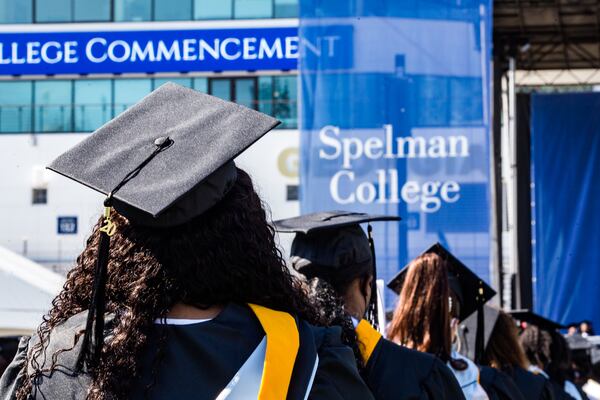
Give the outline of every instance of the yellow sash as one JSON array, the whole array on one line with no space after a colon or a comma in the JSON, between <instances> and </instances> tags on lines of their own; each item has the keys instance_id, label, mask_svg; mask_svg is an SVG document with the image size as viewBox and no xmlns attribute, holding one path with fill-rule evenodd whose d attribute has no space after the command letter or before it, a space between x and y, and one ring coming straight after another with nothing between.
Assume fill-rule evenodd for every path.
<instances>
[{"instance_id":1,"label":"yellow sash","mask_svg":"<svg viewBox=\"0 0 600 400\"><path fill-rule=\"evenodd\" d=\"M259 305L249 304L261 324L266 336L266 350L263 373L258 398L258 400L281 400L286 399L296 358L299 348L300 341L298 328L294 319L290 314L283 312L272 310Z\"/></svg>"},{"instance_id":2,"label":"yellow sash","mask_svg":"<svg viewBox=\"0 0 600 400\"><path fill-rule=\"evenodd\" d=\"M370 325L367 321L362 319L356 328L356 333L358 338L359 344L359 349L364 363L367 364L378 342L381 340L382 336L379 332Z\"/></svg>"}]
</instances>

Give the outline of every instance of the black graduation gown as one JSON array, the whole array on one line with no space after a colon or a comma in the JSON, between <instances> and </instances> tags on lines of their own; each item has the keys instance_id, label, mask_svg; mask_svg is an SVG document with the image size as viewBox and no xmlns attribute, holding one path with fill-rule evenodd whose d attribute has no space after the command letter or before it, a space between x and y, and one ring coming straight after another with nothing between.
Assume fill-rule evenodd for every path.
<instances>
[{"instance_id":1,"label":"black graduation gown","mask_svg":"<svg viewBox=\"0 0 600 400\"><path fill-rule=\"evenodd\" d=\"M513 368L508 368L503 371L512 378L518 388L526 400L553 400L555 399L550 382L541 375L536 375L519 367L511 367Z\"/></svg>"},{"instance_id":2,"label":"black graduation gown","mask_svg":"<svg viewBox=\"0 0 600 400\"><path fill-rule=\"evenodd\" d=\"M224 388L264 337L264 332L258 320L247 305L228 304L219 315L210 321L188 325L157 325L149 336L147 350L142 357L141 375L131 387L130 399L182 399L186 398L203 399L214 399ZM341 343L339 328L318 328L296 318L300 339L300 345L288 391L288 399L303 399L314 368L314 357L310 359L311 349L318 354L318 364L309 399L372 399L370 392L358 374L352 350ZM77 351L68 351L59 356L59 363L65 367L49 376L45 376L34 389L33 399L84 399L89 385L89 378L85 373L73 378L69 373L75 363ZM0 400L12 399L21 379L19 372L25 362L28 347L33 345L34 337L31 344L24 340L14 360L0 381ZM86 313L82 313L70 319L52 332L47 354L52 354L58 349L69 348L73 342L73 334L85 326ZM162 329L167 329L163 356L157 374L153 375L152 368L159 340L163 333ZM145 394L145 386L156 379L150 391Z\"/></svg>"},{"instance_id":3,"label":"black graduation gown","mask_svg":"<svg viewBox=\"0 0 600 400\"><path fill-rule=\"evenodd\" d=\"M526 400L514 381L506 374L494 368L487 366L480 366L480 383L488 395L490 400Z\"/></svg>"},{"instance_id":4,"label":"black graduation gown","mask_svg":"<svg viewBox=\"0 0 600 400\"><path fill-rule=\"evenodd\" d=\"M453 374L446 365L434 356L403 347L381 337L376 345L368 360L363 373L366 382L376 399L381 400L423 399L448 400L464 399L463 393Z\"/></svg>"}]
</instances>

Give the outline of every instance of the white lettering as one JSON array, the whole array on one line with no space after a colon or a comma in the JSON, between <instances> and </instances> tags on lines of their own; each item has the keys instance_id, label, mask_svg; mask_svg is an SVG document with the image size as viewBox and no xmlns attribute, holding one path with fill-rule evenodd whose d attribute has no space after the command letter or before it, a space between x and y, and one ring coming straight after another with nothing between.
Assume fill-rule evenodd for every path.
<instances>
[{"instance_id":1,"label":"white lettering","mask_svg":"<svg viewBox=\"0 0 600 400\"><path fill-rule=\"evenodd\" d=\"M363 152L363 148L361 139L356 138L347 138L342 141L343 151L343 168L347 169L351 168L351 161L355 160L360 158Z\"/></svg>"},{"instance_id":2,"label":"white lettering","mask_svg":"<svg viewBox=\"0 0 600 400\"><path fill-rule=\"evenodd\" d=\"M62 52L60 49L61 47L59 43L54 41L50 41L43 44L41 48L41 57L44 62L50 64L54 64L59 62L62 58ZM57 48L56 53L54 58L51 58L48 54L48 49L51 47Z\"/></svg>"},{"instance_id":3,"label":"white lettering","mask_svg":"<svg viewBox=\"0 0 600 400\"><path fill-rule=\"evenodd\" d=\"M299 38L296 36L292 36L290 37L286 37L285 40L285 58L290 59L297 59L299 56L298 50L299 48L298 42L299 44Z\"/></svg>"},{"instance_id":4,"label":"white lettering","mask_svg":"<svg viewBox=\"0 0 600 400\"><path fill-rule=\"evenodd\" d=\"M239 51L239 50L232 54L227 53L227 47L229 44L233 44L237 46L238 48L240 45L240 40L236 38L227 38L221 42L220 51L223 58L227 60L233 60L238 59L241 55L241 51Z\"/></svg>"},{"instance_id":5,"label":"white lettering","mask_svg":"<svg viewBox=\"0 0 600 400\"><path fill-rule=\"evenodd\" d=\"M78 43L74 41L68 41L64 43L65 60L64 58L65 63L75 63L78 61L77 52L76 48L77 48Z\"/></svg>"},{"instance_id":6,"label":"white lettering","mask_svg":"<svg viewBox=\"0 0 600 400\"><path fill-rule=\"evenodd\" d=\"M422 185L421 207L420 207L423 212L435 212L439 210L441 206L441 201L436 195L440 186L440 182L427 182Z\"/></svg>"},{"instance_id":7,"label":"white lettering","mask_svg":"<svg viewBox=\"0 0 600 400\"><path fill-rule=\"evenodd\" d=\"M336 203L344 205L345 204L350 204L355 202L355 194L351 193L348 197L342 198L339 193L339 182L342 177L347 177L351 183L354 179L354 173L351 171L347 171L343 170L337 172L332 178L330 182L330 194L332 198Z\"/></svg>"},{"instance_id":8,"label":"white lettering","mask_svg":"<svg viewBox=\"0 0 600 400\"><path fill-rule=\"evenodd\" d=\"M106 46L107 42L106 39L102 38L93 38L87 43L86 48L86 58L92 62L95 63L100 63L106 60L107 56L106 52L104 51L101 56L98 57L94 56L93 51L93 47L95 44L99 44L105 46Z\"/></svg>"},{"instance_id":9,"label":"white lettering","mask_svg":"<svg viewBox=\"0 0 600 400\"><path fill-rule=\"evenodd\" d=\"M142 50L138 41L133 41L131 48L131 62L134 62L138 60L143 61L147 58L150 62L154 62L156 59L154 47L154 42L148 41Z\"/></svg>"},{"instance_id":10,"label":"white lettering","mask_svg":"<svg viewBox=\"0 0 600 400\"><path fill-rule=\"evenodd\" d=\"M469 144L468 139L464 136L451 136L448 138L449 146L449 157L469 157ZM460 154L457 150L460 144Z\"/></svg>"},{"instance_id":11,"label":"white lettering","mask_svg":"<svg viewBox=\"0 0 600 400\"><path fill-rule=\"evenodd\" d=\"M12 49L11 60L12 64L23 64L25 63L25 59L23 58L18 58L18 43L14 42L11 45Z\"/></svg>"},{"instance_id":12,"label":"white lettering","mask_svg":"<svg viewBox=\"0 0 600 400\"><path fill-rule=\"evenodd\" d=\"M363 204L370 204L374 201L376 194L376 189L374 185L370 182L363 182L358 185L356 192L356 197L359 202Z\"/></svg>"},{"instance_id":13,"label":"white lettering","mask_svg":"<svg viewBox=\"0 0 600 400\"><path fill-rule=\"evenodd\" d=\"M183 60L186 61L194 61L197 59L197 55L195 53L195 47L196 40L192 39L184 39L183 42Z\"/></svg>"},{"instance_id":14,"label":"white lettering","mask_svg":"<svg viewBox=\"0 0 600 400\"><path fill-rule=\"evenodd\" d=\"M204 52L207 51L213 59L217 60L220 58L219 47L219 43L220 43L219 39L214 39L214 43L212 48L205 40L200 39L199 42L199 60L204 60L205 58Z\"/></svg>"},{"instance_id":15,"label":"white lettering","mask_svg":"<svg viewBox=\"0 0 600 400\"><path fill-rule=\"evenodd\" d=\"M333 147L335 151L333 154L328 154L322 149L319 150L319 158L328 160L332 160L338 158L341 151L340 141L334 137L328 136L328 132L331 132L334 136L339 136L339 128L329 125L322 128L319 133L319 137L322 143L327 146Z\"/></svg>"},{"instance_id":16,"label":"white lettering","mask_svg":"<svg viewBox=\"0 0 600 400\"><path fill-rule=\"evenodd\" d=\"M119 63L123 62L130 58L131 52L131 48L128 43L122 40L115 40L109 44L108 49L108 56L111 61ZM122 47L122 55L120 56L116 55L116 50L118 47Z\"/></svg>"},{"instance_id":17,"label":"white lettering","mask_svg":"<svg viewBox=\"0 0 600 400\"><path fill-rule=\"evenodd\" d=\"M401 192L401 197L403 201L409 204L413 204L419 201L419 193L420 189L418 184L413 181L407 181L403 186Z\"/></svg>"},{"instance_id":18,"label":"white lettering","mask_svg":"<svg viewBox=\"0 0 600 400\"><path fill-rule=\"evenodd\" d=\"M377 159L382 157L383 153L383 143L379 138L375 137L369 137L365 142L364 147L364 151L367 158L373 159ZM373 151L375 150L380 150L377 152Z\"/></svg>"},{"instance_id":19,"label":"white lettering","mask_svg":"<svg viewBox=\"0 0 600 400\"><path fill-rule=\"evenodd\" d=\"M179 41L175 39L168 49L163 41L161 39L158 43L156 61L162 61L163 57L167 61L171 60L172 57L176 61L181 61L181 56L179 46Z\"/></svg>"},{"instance_id":20,"label":"white lettering","mask_svg":"<svg viewBox=\"0 0 600 400\"><path fill-rule=\"evenodd\" d=\"M258 58L261 59L265 58L265 54L269 58L273 58L274 55L277 54L276 58L281 59L283 55L282 47L280 38L275 39L275 40L270 48L265 38L261 38L259 48Z\"/></svg>"},{"instance_id":21,"label":"white lettering","mask_svg":"<svg viewBox=\"0 0 600 400\"><path fill-rule=\"evenodd\" d=\"M448 181L443 184L441 188L440 195L443 200L448 203L453 203L457 202L460 198L460 186L457 182L453 181ZM454 196L450 195L454 194Z\"/></svg>"},{"instance_id":22,"label":"white lettering","mask_svg":"<svg viewBox=\"0 0 600 400\"><path fill-rule=\"evenodd\" d=\"M39 59L40 50L39 52L40 42L28 42L27 45L27 63L30 64L37 64L41 62L40 57Z\"/></svg>"},{"instance_id":23,"label":"white lettering","mask_svg":"<svg viewBox=\"0 0 600 400\"><path fill-rule=\"evenodd\" d=\"M254 36L249 38L244 38L243 41L243 59L256 59L257 57L256 50L256 46L255 44L257 40Z\"/></svg>"}]
</instances>

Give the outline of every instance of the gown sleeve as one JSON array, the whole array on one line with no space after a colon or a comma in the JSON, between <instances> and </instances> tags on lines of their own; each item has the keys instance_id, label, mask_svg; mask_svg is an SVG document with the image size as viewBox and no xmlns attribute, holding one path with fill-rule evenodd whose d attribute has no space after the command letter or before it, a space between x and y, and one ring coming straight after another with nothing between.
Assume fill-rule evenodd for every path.
<instances>
[{"instance_id":1,"label":"gown sleeve","mask_svg":"<svg viewBox=\"0 0 600 400\"><path fill-rule=\"evenodd\" d=\"M0 379L0 400L12 400L16 399L16 393L23 383L24 378L24 374L22 371L23 367L27 361L27 354L29 346L29 337L22 337L19 343L17 352L14 358L5 371Z\"/></svg>"},{"instance_id":2,"label":"gown sleeve","mask_svg":"<svg viewBox=\"0 0 600 400\"><path fill-rule=\"evenodd\" d=\"M480 368L480 382L486 392L491 400L525 400L524 396L510 377L504 373L496 369L482 365Z\"/></svg>"},{"instance_id":3,"label":"gown sleeve","mask_svg":"<svg viewBox=\"0 0 600 400\"><path fill-rule=\"evenodd\" d=\"M361 378L357 369L353 351L341 342L341 328L334 328L322 329L316 341L319 343L317 352L318 352L319 361L311 391L308 398L312 400L369 400L374 399L369 389Z\"/></svg>"}]
</instances>

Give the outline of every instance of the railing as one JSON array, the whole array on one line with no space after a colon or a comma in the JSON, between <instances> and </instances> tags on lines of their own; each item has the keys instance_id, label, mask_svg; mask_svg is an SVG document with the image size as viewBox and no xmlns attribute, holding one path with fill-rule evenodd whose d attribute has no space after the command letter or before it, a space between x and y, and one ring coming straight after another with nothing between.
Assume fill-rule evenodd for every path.
<instances>
[{"instance_id":1,"label":"railing","mask_svg":"<svg viewBox=\"0 0 600 400\"><path fill-rule=\"evenodd\" d=\"M127 109L132 104L71 104L33 105L27 104L0 105L0 133L34 133L41 132L48 133L57 132L89 132L93 131L112 118ZM252 100L247 102L239 101L243 105L248 106L275 117L282 121L281 128L293 129L297 127L297 100L278 99L272 100Z\"/></svg>"}]
</instances>

